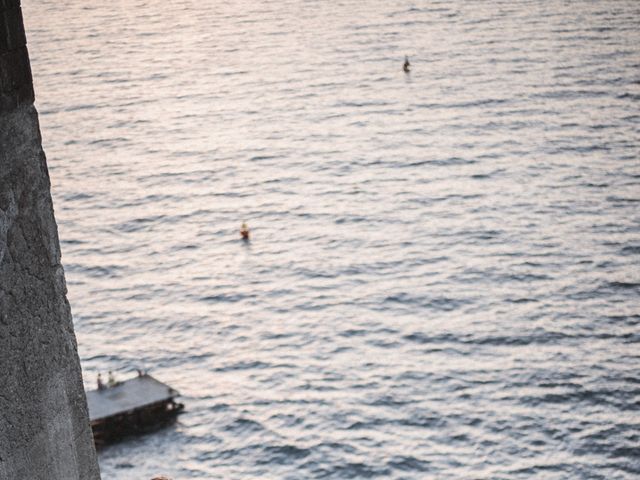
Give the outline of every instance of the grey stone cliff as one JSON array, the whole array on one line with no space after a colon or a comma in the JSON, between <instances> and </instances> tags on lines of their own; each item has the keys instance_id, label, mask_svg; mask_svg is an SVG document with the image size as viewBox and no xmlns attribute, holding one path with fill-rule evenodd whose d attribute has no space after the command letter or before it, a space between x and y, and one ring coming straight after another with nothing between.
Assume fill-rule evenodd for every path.
<instances>
[{"instance_id":1,"label":"grey stone cliff","mask_svg":"<svg viewBox=\"0 0 640 480\"><path fill-rule=\"evenodd\" d=\"M100 478L90 427L70 309L66 296L66 288L52 203L47 165L42 148L23 23L19 0L0 0L0 480L91 480Z\"/></svg>"}]
</instances>

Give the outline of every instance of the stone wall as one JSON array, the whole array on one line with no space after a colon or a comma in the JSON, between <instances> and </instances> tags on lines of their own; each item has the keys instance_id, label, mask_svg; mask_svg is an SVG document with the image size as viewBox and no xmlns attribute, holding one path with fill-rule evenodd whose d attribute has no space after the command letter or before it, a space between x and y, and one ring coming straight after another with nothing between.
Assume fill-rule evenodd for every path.
<instances>
[{"instance_id":1,"label":"stone wall","mask_svg":"<svg viewBox=\"0 0 640 480\"><path fill-rule=\"evenodd\" d=\"M48 172L40 134L23 23L19 0L0 0L0 480L94 480L100 477L90 429L77 349L68 301L52 204Z\"/></svg>"}]
</instances>

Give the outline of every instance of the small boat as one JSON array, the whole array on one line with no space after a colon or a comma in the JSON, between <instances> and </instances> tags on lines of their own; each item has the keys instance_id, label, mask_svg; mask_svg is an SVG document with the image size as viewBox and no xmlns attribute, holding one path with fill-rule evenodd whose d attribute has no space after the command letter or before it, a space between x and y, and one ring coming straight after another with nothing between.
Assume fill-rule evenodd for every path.
<instances>
[{"instance_id":1,"label":"small boat","mask_svg":"<svg viewBox=\"0 0 640 480\"><path fill-rule=\"evenodd\" d=\"M117 441L128 435L144 433L166 425L171 421L184 409L184 405L175 401L180 393L146 373L137 377L119 382L112 386L86 392L91 427L93 432L94 442L97 447Z\"/></svg>"}]
</instances>

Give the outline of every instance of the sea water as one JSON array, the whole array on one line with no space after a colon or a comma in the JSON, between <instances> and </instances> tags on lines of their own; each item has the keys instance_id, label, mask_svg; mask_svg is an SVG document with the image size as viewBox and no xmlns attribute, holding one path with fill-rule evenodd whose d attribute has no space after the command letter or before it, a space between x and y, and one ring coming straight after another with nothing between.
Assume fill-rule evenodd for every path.
<instances>
[{"instance_id":1,"label":"sea water","mask_svg":"<svg viewBox=\"0 0 640 480\"><path fill-rule=\"evenodd\" d=\"M123 380L142 368L181 392L186 411L171 427L99 451L103 479L147 479L160 472L178 479L634 479L640 474L640 3L636 1L330 1L116 0L112 2L22 0L44 146L47 156L68 288L86 386L94 389L97 373L112 370ZM252 240L242 243L238 230L246 220ZM412 67L408 75L401 68L406 54Z\"/></svg>"}]
</instances>

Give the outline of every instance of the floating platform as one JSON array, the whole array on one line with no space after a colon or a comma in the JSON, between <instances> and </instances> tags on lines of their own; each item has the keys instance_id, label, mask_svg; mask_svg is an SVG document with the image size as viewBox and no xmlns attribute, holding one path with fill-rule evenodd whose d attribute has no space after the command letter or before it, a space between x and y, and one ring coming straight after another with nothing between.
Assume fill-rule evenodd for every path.
<instances>
[{"instance_id":1,"label":"floating platform","mask_svg":"<svg viewBox=\"0 0 640 480\"><path fill-rule=\"evenodd\" d=\"M167 424L180 412L184 409L184 405L174 400L179 396L179 392L149 375L145 374L140 376L120 382L113 386L86 392L91 426L96 446L100 446L117 441L128 435L148 432Z\"/></svg>"}]
</instances>

